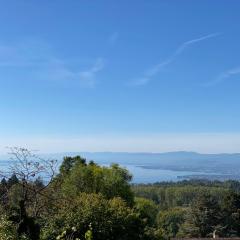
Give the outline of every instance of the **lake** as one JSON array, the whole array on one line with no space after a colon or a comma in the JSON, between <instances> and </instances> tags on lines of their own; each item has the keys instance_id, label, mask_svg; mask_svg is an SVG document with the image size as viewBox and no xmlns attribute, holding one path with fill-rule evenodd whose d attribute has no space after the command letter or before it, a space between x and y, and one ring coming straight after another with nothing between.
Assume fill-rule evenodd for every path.
<instances>
[{"instance_id":1,"label":"lake","mask_svg":"<svg viewBox=\"0 0 240 240\"><path fill-rule=\"evenodd\" d=\"M129 171L133 176L132 184L133 183L152 183L164 181L172 181L174 182L186 179L185 176L198 175L204 175L209 174L214 175L215 173L198 172L190 171L181 171L173 170L161 169L157 168L155 169L149 168L145 168L141 166L132 165L128 164L121 164L121 166L127 168ZM8 161L0 160L0 171L4 171L8 170L10 163L10 161ZM103 166L110 166L106 162L96 161L99 164Z\"/></svg>"},{"instance_id":2,"label":"lake","mask_svg":"<svg viewBox=\"0 0 240 240\"><path fill-rule=\"evenodd\" d=\"M149 169L143 168L139 166L130 165L126 165L128 166L124 166L133 174L133 182L136 183L151 183L165 181L178 181L183 179L177 177L181 176L180 177L182 176L199 174L199 173L187 171L179 171L160 169Z\"/></svg>"},{"instance_id":3,"label":"lake","mask_svg":"<svg viewBox=\"0 0 240 240\"><path fill-rule=\"evenodd\" d=\"M180 181L184 179L184 176L197 175L201 174L205 175L207 173L203 172L183 171L179 171L162 169L158 169L144 168L140 166L130 165L124 165L121 167L127 168L132 175L133 175L133 179L132 182L135 183L151 183L167 181L174 181L172 182ZM101 164L105 166L110 166L107 164Z\"/></svg>"}]
</instances>

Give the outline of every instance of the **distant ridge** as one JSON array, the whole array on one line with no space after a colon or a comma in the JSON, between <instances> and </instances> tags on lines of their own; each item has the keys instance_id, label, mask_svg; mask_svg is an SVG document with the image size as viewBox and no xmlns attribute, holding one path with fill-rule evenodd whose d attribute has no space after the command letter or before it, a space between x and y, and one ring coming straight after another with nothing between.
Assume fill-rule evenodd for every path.
<instances>
[{"instance_id":1,"label":"distant ridge","mask_svg":"<svg viewBox=\"0 0 240 240\"><path fill-rule=\"evenodd\" d=\"M98 163L105 164L118 163L122 165L135 165L147 168L157 169L165 169L181 171L197 171L214 172L224 174L240 174L240 153L233 153L207 154L194 152L182 151L177 151L175 152L152 153L144 152L68 152L45 154L40 154L46 158L55 158L61 161L64 156L69 156L80 155L88 160L93 160ZM11 156L5 155L0 157L1 160L8 160Z\"/></svg>"},{"instance_id":2,"label":"distant ridge","mask_svg":"<svg viewBox=\"0 0 240 240\"><path fill-rule=\"evenodd\" d=\"M240 174L240 153L228 153L212 154L214 153L207 154L194 152L180 151L174 152L153 153L143 152L66 152L62 153L50 154L44 155L53 158L61 159L65 156L69 156L80 155L84 157L88 160L93 160L99 163L103 164L118 163L124 165L136 165L148 168L158 169L165 169L181 171L200 171L221 173L228 174Z\"/></svg>"},{"instance_id":3,"label":"distant ridge","mask_svg":"<svg viewBox=\"0 0 240 240\"><path fill-rule=\"evenodd\" d=\"M174 152L153 153L143 152L68 152L45 154L41 154L42 157L46 158L59 160L59 164L60 164L64 156L71 156L80 155L88 160L92 160L101 165L109 165L112 163L117 163L123 166L132 166L139 167L143 169L162 170L168 170L186 172L194 172L194 174L186 176L191 178L200 179L204 178L211 179L239 179L240 173L240 153L233 153L207 154L194 152L180 151ZM0 167L6 167L9 163L10 155L5 155L0 158Z\"/></svg>"}]
</instances>

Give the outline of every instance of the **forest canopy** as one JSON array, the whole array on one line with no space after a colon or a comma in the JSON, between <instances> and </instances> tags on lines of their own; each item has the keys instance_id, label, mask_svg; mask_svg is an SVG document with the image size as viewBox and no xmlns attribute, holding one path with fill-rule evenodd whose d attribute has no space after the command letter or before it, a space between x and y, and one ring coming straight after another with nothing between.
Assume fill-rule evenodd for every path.
<instances>
[{"instance_id":1,"label":"forest canopy","mask_svg":"<svg viewBox=\"0 0 240 240\"><path fill-rule=\"evenodd\" d=\"M192 181L183 181L175 183L167 182L152 184L131 184L132 176L126 169L116 164L107 167L98 165L93 161L89 161L79 156L71 157L65 156L58 170L55 160L45 160L24 149L13 148L12 153L14 163L9 172L1 172L0 195L0 209L1 213L0 224L0 240L14 240L18 239L45 240L68 239L93 240L135 240L142 240L167 239L175 237L211 237L215 234L224 237L240 237L240 183L236 181L227 181L223 182L202 180Z\"/></svg>"}]
</instances>

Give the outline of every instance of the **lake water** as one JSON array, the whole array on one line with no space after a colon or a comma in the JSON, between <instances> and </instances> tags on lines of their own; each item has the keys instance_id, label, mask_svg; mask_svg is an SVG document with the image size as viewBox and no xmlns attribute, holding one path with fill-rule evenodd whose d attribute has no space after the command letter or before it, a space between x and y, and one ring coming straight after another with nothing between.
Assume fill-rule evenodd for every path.
<instances>
[{"instance_id":1,"label":"lake water","mask_svg":"<svg viewBox=\"0 0 240 240\"><path fill-rule=\"evenodd\" d=\"M173 182L179 181L184 179L178 178L181 177L189 175L202 174L206 174L201 172L182 171L178 171L161 169L150 169L142 168L138 166L126 165L128 166L124 166L133 174L133 182L136 183L150 183L166 181L175 181Z\"/></svg>"},{"instance_id":2,"label":"lake water","mask_svg":"<svg viewBox=\"0 0 240 240\"><path fill-rule=\"evenodd\" d=\"M133 178L132 182L135 183L151 183L165 181L179 181L183 179L178 177L188 176L189 175L202 174L206 174L203 172L181 171L168 170L164 169L156 169L142 168L141 166L129 165L123 165L122 167L126 167L133 176ZM11 161L6 161L0 160L0 171L4 171L8 170L10 162ZM109 164L104 164L100 162L99 163L100 165L109 166Z\"/></svg>"},{"instance_id":3,"label":"lake water","mask_svg":"<svg viewBox=\"0 0 240 240\"><path fill-rule=\"evenodd\" d=\"M127 168L129 171L133 176L133 183L151 183L167 181L172 181L174 182L179 181L184 179L180 178L178 177L181 177L190 175L201 174L207 174L203 172L183 171L178 171L162 169L156 169L142 168L141 166L129 165L124 165L123 167ZM103 165L107 166L107 163Z\"/></svg>"}]
</instances>

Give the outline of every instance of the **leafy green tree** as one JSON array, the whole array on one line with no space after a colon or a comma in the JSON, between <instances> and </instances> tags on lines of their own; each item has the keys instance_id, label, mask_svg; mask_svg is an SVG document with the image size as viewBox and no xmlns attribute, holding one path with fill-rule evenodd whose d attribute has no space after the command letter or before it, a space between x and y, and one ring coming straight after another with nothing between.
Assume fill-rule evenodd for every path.
<instances>
[{"instance_id":1,"label":"leafy green tree","mask_svg":"<svg viewBox=\"0 0 240 240\"><path fill-rule=\"evenodd\" d=\"M129 205L133 205L133 194L129 183L131 179L131 176L127 170L118 166L119 165L114 164L109 167L102 167L98 165L93 163L89 164L79 162L70 169L67 176L63 178L62 188L64 196L68 196L75 197L83 192L88 193L100 193L108 199L115 197L120 197L126 201Z\"/></svg>"},{"instance_id":2,"label":"leafy green tree","mask_svg":"<svg viewBox=\"0 0 240 240\"><path fill-rule=\"evenodd\" d=\"M159 229L161 229L162 235L163 237L167 239L176 237L182 224L184 223L186 210L181 208L172 208L172 209L161 211L159 213L157 217L157 224Z\"/></svg>"},{"instance_id":3,"label":"leafy green tree","mask_svg":"<svg viewBox=\"0 0 240 240\"><path fill-rule=\"evenodd\" d=\"M108 200L100 194L92 194L82 193L75 198L62 203L57 214L52 217L42 232L42 239L54 240L56 236L61 235L63 231L76 238L84 239L85 235L89 230L89 226L91 226L91 233L94 240L122 240L139 239L142 231L140 219L133 209L129 208L123 200L119 198L115 198ZM70 230L74 228L74 234L72 230Z\"/></svg>"},{"instance_id":4,"label":"leafy green tree","mask_svg":"<svg viewBox=\"0 0 240 240\"><path fill-rule=\"evenodd\" d=\"M69 157L71 156L67 156L63 158L63 161L61 165L59 171L60 169L60 173L61 175L65 175L67 174L71 171L73 167L79 164L84 165L86 165L86 159L81 157L82 156Z\"/></svg>"},{"instance_id":5,"label":"leafy green tree","mask_svg":"<svg viewBox=\"0 0 240 240\"><path fill-rule=\"evenodd\" d=\"M140 218L144 221L146 225L151 226L155 225L156 221L156 217L158 213L158 206L151 200L143 198L138 198L140 197L136 198L135 199L135 204L134 206L137 211L140 215Z\"/></svg>"}]
</instances>

